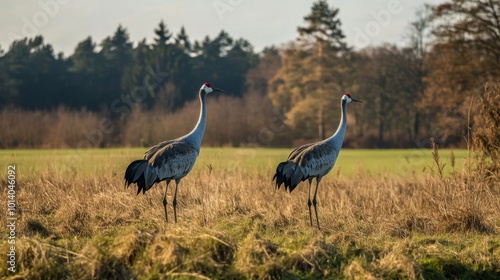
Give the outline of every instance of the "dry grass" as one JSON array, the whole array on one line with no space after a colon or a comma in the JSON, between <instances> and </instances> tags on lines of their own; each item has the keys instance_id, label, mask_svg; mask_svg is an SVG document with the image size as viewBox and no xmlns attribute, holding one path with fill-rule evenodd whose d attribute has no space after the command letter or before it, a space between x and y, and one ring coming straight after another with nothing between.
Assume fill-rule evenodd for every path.
<instances>
[{"instance_id":1,"label":"dry grass","mask_svg":"<svg viewBox=\"0 0 500 280\"><path fill-rule=\"evenodd\" d=\"M473 137L475 146L480 150L482 159L481 162L484 166L482 168L487 170L491 173L498 175L500 172L500 112L498 109L500 106L500 84L486 84L484 87L484 94L480 96L478 104L479 110L482 113L477 115L475 119L477 124Z\"/></svg>"},{"instance_id":2,"label":"dry grass","mask_svg":"<svg viewBox=\"0 0 500 280\"><path fill-rule=\"evenodd\" d=\"M92 162L100 172L92 176L80 174L78 166L86 166L81 162L64 163L73 167L49 168L44 172L20 177L17 197L19 221L17 231L18 273L14 276L8 273L5 261L0 264L0 275L21 278L119 279L136 278L161 279L255 278L264 279L287 278L410 278L491 278L500 271L500 187L498 178L486 182L480 174L474 173L470 177L458 175L451 177L422 174L405 177L378 175L360 175L355 178L332 174L325 178L318 194L321 231L309 227L305 184L291 194L273 188L270 178L273 170L268 165L249 169L238 158L219 170L199 165L181 184L178 196L179 224L165 224L161 201L163 184L144 195L135 196L135 190L124 189L122 184L123 170L134 156L126 153ZM259 150L256 156L266 157L266 152ZM5 219L1 219L1 227L5 228ZM2 239L2 248L8 244Z\"/></svg>"}]
</instances>

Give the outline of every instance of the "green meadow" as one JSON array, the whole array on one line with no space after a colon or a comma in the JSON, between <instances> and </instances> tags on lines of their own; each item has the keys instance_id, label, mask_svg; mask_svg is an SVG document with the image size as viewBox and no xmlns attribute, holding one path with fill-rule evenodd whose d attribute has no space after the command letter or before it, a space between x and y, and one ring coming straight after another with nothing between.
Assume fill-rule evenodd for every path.
<instances>
[{"instance_id":1,"label":"green meadow","mask_svg":"<svg viewBox=\"0 0 500 280\"><path fill-rule=\"evenodd\" d=\"M68 149L54 150L50 149L26 150L0 150L0 161L2 165L11 164L16 164L20 173L28 178L37 174L50 172L72 174L90 175L99 172L110 172L117 173L124 170L131 160L141 158L148 148L113 148L111 149ZM334 168L331 173L339 175L351 177L362 174L373 174L395 176L406 176L410 174L420 174L432 171L435 167L433 160L432 149L394 149L380 150L358 149L343 149ZM213 170L221 169L237 170L235 169L250 170L256 169L265 174L273 175L277 164L286 159L292 149L242 148L215 148L207 147L202 150L193 170L200 170L211 166ZM444 170L446 174L462 170L468 156L467 149L453 150L439 150L441 158L446 165ZM451 161L452 152L455 158L455 163L453 168ZM104 171L102 163L107 163Z\"/></svg>"}]
</instances>

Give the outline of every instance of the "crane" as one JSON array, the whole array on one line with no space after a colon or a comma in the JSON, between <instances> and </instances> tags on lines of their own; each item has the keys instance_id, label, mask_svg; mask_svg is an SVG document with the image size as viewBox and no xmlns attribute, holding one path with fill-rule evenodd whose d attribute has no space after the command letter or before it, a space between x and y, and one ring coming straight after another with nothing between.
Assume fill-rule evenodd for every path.
<instances>
[{"instance_id":1,"label":"crane","mask_svg":"<svg viewBox=\"0 0 500 280\"><path fill-rule=\"evenodd\" d=\"M154 146L145 152L143 159L137 160L130 163L125 172L124 180L127 188L131 183L136 183L138 187L137 195L142 191L144 193L151 188L154 184L162 181L166 181L165 192L163 198L163 203L166 221L168 222L167 207L167 191L170 183L173 179L176 183L172 202L174 213L174 219L177 223L177 191L180 181L190 172L194 165L200 150L201 143L203 138L206 124L207 109L206 104L206 95L214 91L217 92L225 92L222 90L214 87L209 83L204 83L199 90L199 96L201 107L198 122L192 131L186 135L176 139L162 142Z\"/></svg>"},{"instance_id":2,"label":"crane","mask_svg":"<svg viewBox=\"0 0 500 280\"><path fill-rule=\"evenodd\" d=\"M293 150L288 157L287 161L279 163L276 169L276 172L273 178L276 182L276 186L278 190L283 183L286 190L293 191L301 181L308 180L308 205L310 226L312 226L312 220L311 205L313 205L318 229L320 229L317 208L317 202L316 197L319 184L322 178L333 168L342 146L347 124L346 105L351 102L362 102L352 97L347 93L341 97L341 119L337 130L332 136L324 140L317 142L303 145ZM311 199L311 185L314 178L316 179L316 186L312 202Z\"/></svg>"}]
</instances>

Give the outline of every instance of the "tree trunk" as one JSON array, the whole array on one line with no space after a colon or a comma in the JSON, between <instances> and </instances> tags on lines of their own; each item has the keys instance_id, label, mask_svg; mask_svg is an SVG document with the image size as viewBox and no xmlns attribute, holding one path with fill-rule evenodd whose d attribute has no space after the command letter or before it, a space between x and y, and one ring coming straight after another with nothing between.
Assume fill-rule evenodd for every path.
<instances>
[{"instance_id":1,"label":"tree trunk","mask_svg":"<svg viewBox=\"0 0 500 280\"><path fill-rule=\"evenodd\" d=\"M383 142L383 137L384 125L384 121L381 119L379 119L378 134L378 145L381 149Z\"/></svg>"},{"instance_id":2,"label":"tree trunk","mask_svg":"<svg viewBox=\"0 0 500 280\"><path fill-rule=\"evenodd\" d=\"M416 139L418 138L420 122L420 115L418 111L416 113L415 111L414 128L414 138Z\"/></svg>"}]
</instances>

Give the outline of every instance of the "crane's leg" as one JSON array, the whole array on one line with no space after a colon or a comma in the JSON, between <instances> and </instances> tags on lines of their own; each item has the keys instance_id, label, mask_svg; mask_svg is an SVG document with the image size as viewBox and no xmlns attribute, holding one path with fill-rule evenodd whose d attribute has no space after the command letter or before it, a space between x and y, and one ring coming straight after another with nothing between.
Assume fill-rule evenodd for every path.
<instances>
[{"instance_id":1,"label":"crane's leg","mask_svg":"<svg viewBox=\"0 0 500 280\"><path fill-rule=\"evenodd\" d=\"M167 180L166 183L165 194L164 192L163 202L164 210L165 214L166 222L168 222L167 207L167 192L168 186L170 182L170 180Z\"/></svg>"},{"instance_id":2,"label":"crane's leg","mask_svg":"<svg viewBox=\"0 0 500 280\"><path fill-rule=\"evenodd\" d=\"M320 230L319 220L318 217L317 206L317 202L316 198L319 185L321 179L322 178L318 177L316 179L316 188L315 190L313 199L312 203L314 207L316 218L318 230Z\"/></svg>"},{"instance_id":3,"label":"crane's leg","mask_svg":"<svg viewBox=\"0 0 500 280\"><path fill-rule=\"evenodd\" d=\"M177 215L176 213L177 199L176 199L178 187L180 180L181 179L177 179L175 180L176 184L174 193L173 202L174 218L175 223L177 223Z\"/></svg>"},{"instance_id":4,"label":"crane's leg","mask_svg":"<svg viewBox=\"0 0 500 280\"><path fill-rule=\"evenodd\" d=\"M311 190L312 178L309 178L308 181L309 182L308 189L308 207L309 211L310 225L312 228L312 217L311 206L312 204L310 196Z\"/></svg>"}]
</instances>

